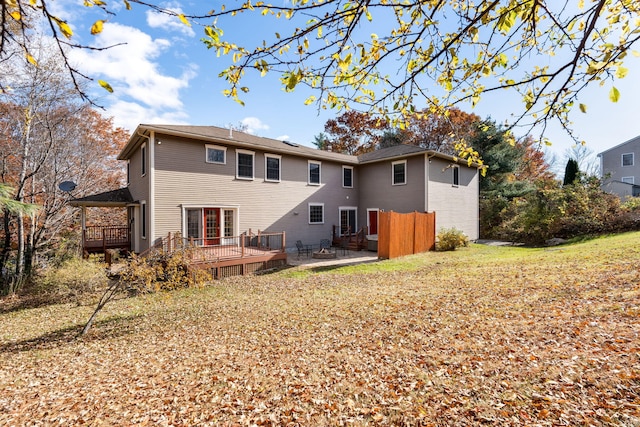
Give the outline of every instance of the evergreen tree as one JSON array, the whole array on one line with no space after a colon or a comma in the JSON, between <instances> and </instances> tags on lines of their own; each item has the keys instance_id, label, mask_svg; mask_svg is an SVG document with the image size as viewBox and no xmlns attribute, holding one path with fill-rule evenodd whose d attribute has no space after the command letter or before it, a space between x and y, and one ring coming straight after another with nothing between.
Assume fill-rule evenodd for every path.
<instances>
[{"instance_id":1,"label":"evergreen tree","mask_svg":"<svg viewBox=\"0 0 640 427\"><path fill-rule=\"evenodd\" d=\"M579 178L580 173L579 168L578 162L574 159L569 159L565 168L565 173L563 183L564 186L574 184Z\"/></svg>"}]
</instances>

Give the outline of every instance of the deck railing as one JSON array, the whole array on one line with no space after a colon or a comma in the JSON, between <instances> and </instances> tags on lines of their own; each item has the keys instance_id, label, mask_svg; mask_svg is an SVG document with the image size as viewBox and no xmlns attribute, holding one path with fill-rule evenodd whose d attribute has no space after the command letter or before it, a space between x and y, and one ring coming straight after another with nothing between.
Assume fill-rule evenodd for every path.
<instances>
[{"instance_id":1,"label":"deck railing","mask_svg":"<svg viewBox=\"0 0 640 427\"><path fill-rule=\"evenodd\" d=\"M286 247L285 232L273 233L259 232L255 235L250 231L238 236L226 237L204 240L200 238L183 238L180 233L170 233L139 256L147 256L153 252L165 254L170 254L178 250L186 250L193 262L207 262L224 259L243 258L262 255L266 252L285 253ZM204 244L213 241L213 244Z\"/></svg>"},{"instance_id":2,"label":"deck railing","mask_svg":"<svg viewBox=\"0 0 640 427\"><path fill-rule=\"evenodd\" d=\"M129 228L126 226L87 226L83 231L83 246L86 248L100 248L104 249L118 247L127 247L130 243L130 237Z\"/></svg>"}]
</instances>

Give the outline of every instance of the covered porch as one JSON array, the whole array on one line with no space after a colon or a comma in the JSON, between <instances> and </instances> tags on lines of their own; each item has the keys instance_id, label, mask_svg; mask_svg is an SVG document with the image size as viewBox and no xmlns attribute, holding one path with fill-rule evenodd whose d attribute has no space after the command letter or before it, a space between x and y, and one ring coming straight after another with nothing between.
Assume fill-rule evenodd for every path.
<instances>
[{"instance_id":1,"label":"covered porch","mask_svg":"<svg viewBox=\"0 0 640 427\"><path fill-rule=\"evenodd\" d=\"M75 199L69 202L70 206L80 207L81 239L81 253L86 257L92 254L106 254L109 249L116 249L126 252L133 251L132 240L133 216L132 211L138 204L134 202L127 187L119 189ZM114 210L111 214L101 215L97 218L89 218L88 208L109 208ZM119 213L116 209L120 209Z\"/></svg>"}]
</instances>

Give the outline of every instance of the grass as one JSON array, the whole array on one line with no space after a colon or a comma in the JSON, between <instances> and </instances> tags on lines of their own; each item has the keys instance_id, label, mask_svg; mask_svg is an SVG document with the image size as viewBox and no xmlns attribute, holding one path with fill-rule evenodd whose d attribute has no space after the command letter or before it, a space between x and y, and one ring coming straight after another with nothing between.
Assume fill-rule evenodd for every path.
<instances>
[{"instance_id":1,"label":"grass","mask_svg":"<svg viewBox=\"0 0 640 427\"><path fill-rule=\"evenodd\" d=\"M295 268L268 275L225 279L205 288L119 299L107 306L89 336L78 340L76 334L92 312L93 306L59 305L0 313L0 425L145 425L535 425L640 426L640 233L629 233L552 248L495 247L476 245L453 252L422 254L399 259L316 272Z\"/></svg>"}]
</instances>

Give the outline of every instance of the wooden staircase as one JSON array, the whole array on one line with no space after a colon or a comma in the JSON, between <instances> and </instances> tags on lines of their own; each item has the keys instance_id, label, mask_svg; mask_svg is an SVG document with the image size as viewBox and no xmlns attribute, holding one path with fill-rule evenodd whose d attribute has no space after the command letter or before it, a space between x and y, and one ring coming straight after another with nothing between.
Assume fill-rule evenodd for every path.
<instances>
[{"instance_id":1,"label":"wooden staircase","mask_svg":"<svg viewBox=\"0 0 640 427\"><path fill-rule=\"evenodd\" d=\"M368 242L366 238L366 227L362 227L358 232L353 233L349 227L344 234L340 235L339 227L333 225L333 237L332 244L333 246L354 251L359 251L368 248Z\"/></svg>"}]
</instances>

